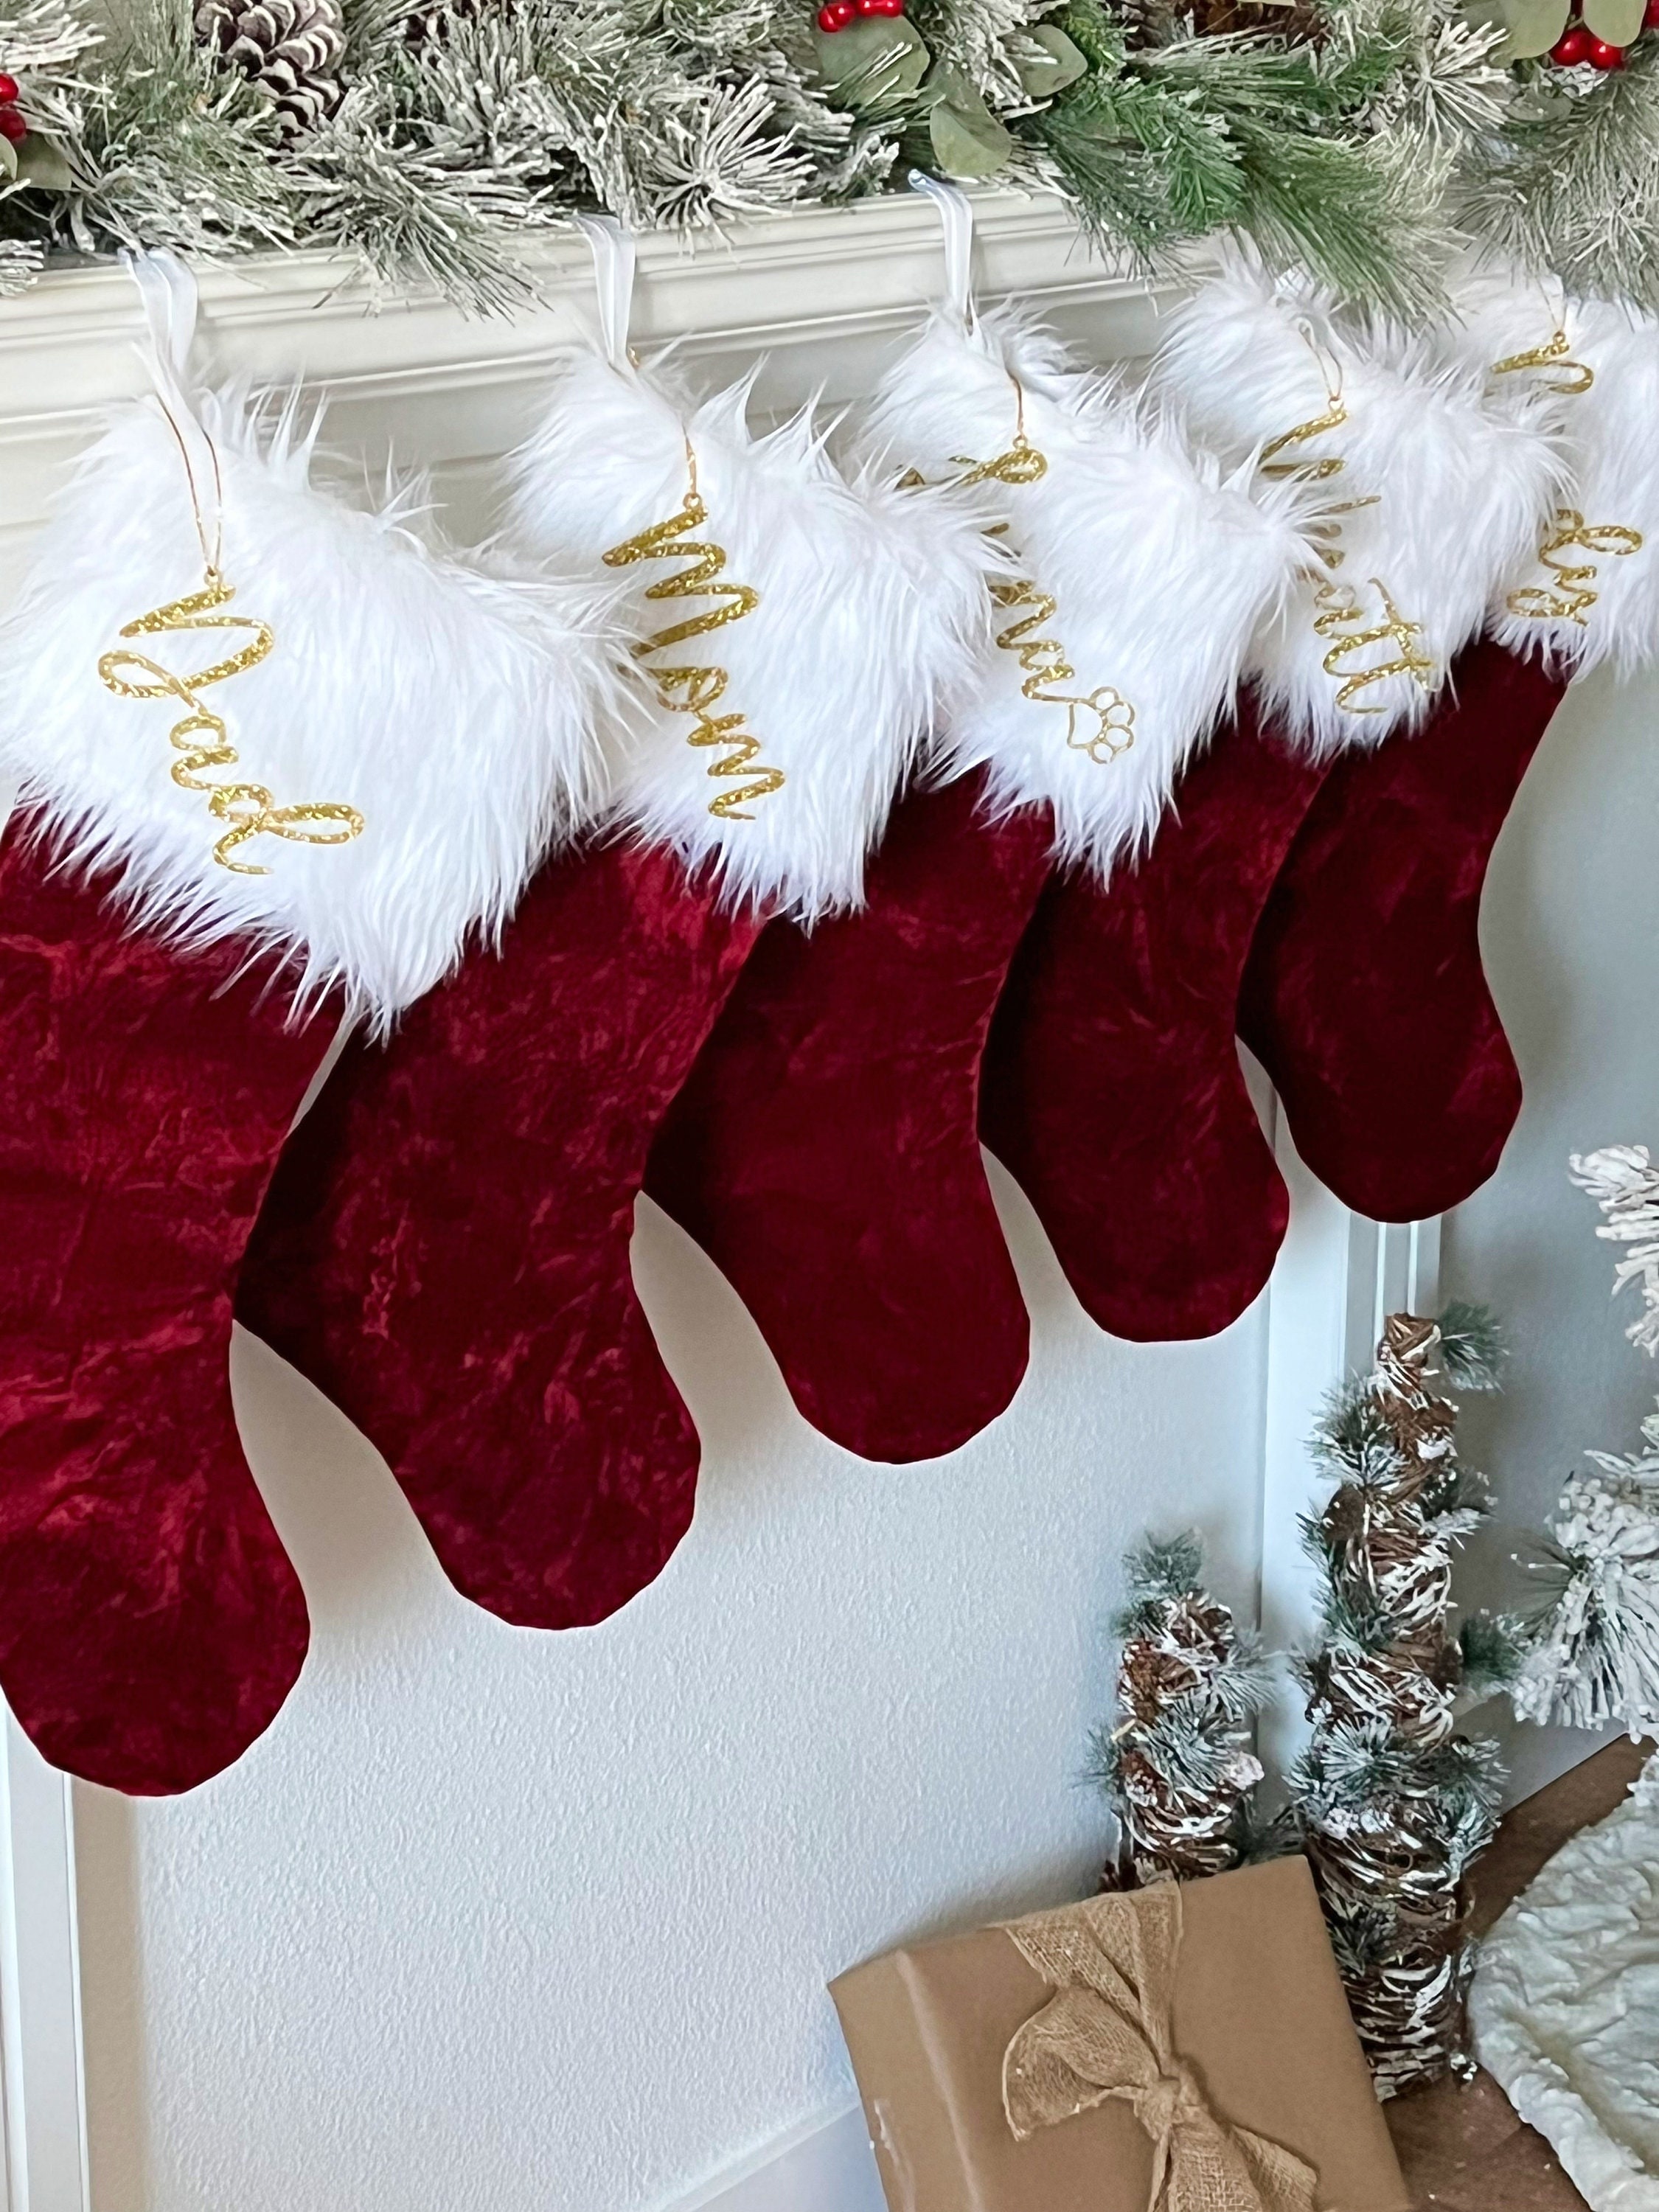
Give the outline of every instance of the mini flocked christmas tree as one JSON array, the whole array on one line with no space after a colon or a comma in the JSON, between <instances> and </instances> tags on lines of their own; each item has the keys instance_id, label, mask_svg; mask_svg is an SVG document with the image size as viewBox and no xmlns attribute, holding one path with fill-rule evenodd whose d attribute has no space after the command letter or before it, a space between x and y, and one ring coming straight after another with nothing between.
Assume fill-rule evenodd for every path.
<instances>
[{"instance_id":1,"label":"mini flocked christmas tree","mask_svg":"<svg viewBox=\"0 0 1659 2212\"><path fill-rule=\"evenodd\" d=\"M1201 1585L1202 1551L1195 1535L1143 1542L1127 1560L1131 1602L1119 1620L1118 1726L1097 1734L1091 1765L1119 1821L1119 1850L1102 1878L1106 1888L1208 1875L1299 1843L1311 1863L1361 2041L1383 2098L1464 2064L1462 2024L1468 1872L1494 1833L1502 1773L1495 1741L1459 1732L1459 1715L1500 1690L1522 1717L1593 1728L1618 1721L1634 1735L1659 1733L1659 1413L1644 1422L1644 1449L1629 1455L1589 1453L1595 1468L1567 1482L1541 1565L1554 1588L1530 1620L1479 1613L1450 1626L1453 1553L1490 1510L1486 1481L1457 1458L1457 1406L1436 1386L1466 1391L1495 1389L1503 1354L1496 1325L1482 1309L1457 1305L1439 1320L1390 1316L1370 1375L1356 1378L1332 1401L1314 1444L1336 1486L1304 1531L1319 1571L1321 1627L1315 1649L1293 1663L1306 1693L1311 1739L1290 1775L1291 1806L1269 1823L1258 1820L1251 1721L1267 1701L1269 1662ZM1659 1356L1659 1172L1641 1146L1573 1158L1572 1174L1607 1216L1599 1234L1626 1246L1614 1284L1641 1283L1644 1310L1628 1335Z\"/></svg>"},{"instance_id":2,"label":"mini flocked christmas tree","mask_svg":"<svg viewBox=\"0 0 1659 2212\"><path fill-rule=\"evenodd\" d=\"M1628 1455L1588 1452L1595 1471L1577 1473L1568 1480L1550 1525L1553 1539L1539 1567L1553 1585L1549 1607L1531 1623L1531 1644L1509 1694L1518 1715L1534 1721L1597 1729L1617 1722L1636 1736L1659 1733L1659 1413L1643 1421L1644 1449ZM1659 1353L1659 1177L1645 1147L1620 1146L1570 1159L1573 1180L1595 1200L1606 1218L1597 1235L1629 1248L1615 1266L1614 1295L1632 1280L1640 1284L1644 1311L1626 1334L1651 1357Z\"/></svg>"},{"instance_id":3,"label":"mini flocked christmas tree","mask_svg":"<svg viewBox=\"0 0 1659 2212\"><path fill-rule=\"evenodd\" d=\"M1460 1464L1455 1449L1456 1407L1433 1387L1442 1376L1462 1390L1495 1388L1500 1351L1494 1324L1480 1309L1452 1308L1439 1322L1401 1313L1389 1317L1372 1374L1353 1381L1332 1401L1315 1446L1337 1486L1304 1532L1321 1577L1321 1632L1316 1648L1297 1662L1313 1735L1291 1775L1292 1808L1318 1887L1357 2027L1382 2098L1443 2072L1460 2059L1467 1872L1494 1832L1501 1774L1495 1742L1458 1734L1455 1718L1462 1698L1483 1692L1511 1656L1500 1629L1474 1620L1461 1640L1448 1626L1453 1548L1487 1511L1485 1480Z\"/></svg>"},{"instance_id":4,"label":"mini flocked christmas tree","mask_svg":"<svg viewBox=\"0 0 1659 2212\"><path fill-rule=\"evenodd\" d=\"M1123 1718L1116 1729L1097 1733L1091 1770L1108 1796L1118 1823L1119 1850L1103 1874L1103 1888L1129 1888L1170 1877L1183 1880L1231 1869L1249 1850L1252 1795L1264 1771L1251 1748L1252 1721L1267 1699L1269 1674L1254 1639L1202 1586L1202 1549L1195 1533L1164 1540L1146 1539L1125 1560L1131 1601L1115 1625L1121 1641L1116 1694Z\"/></svg>"}]
</instances>

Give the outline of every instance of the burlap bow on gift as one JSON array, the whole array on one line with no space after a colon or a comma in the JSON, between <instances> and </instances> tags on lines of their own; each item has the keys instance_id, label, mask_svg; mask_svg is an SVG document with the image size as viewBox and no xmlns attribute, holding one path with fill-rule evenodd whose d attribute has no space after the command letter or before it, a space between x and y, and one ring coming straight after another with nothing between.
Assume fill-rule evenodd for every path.
<instances>
[{"instance_id":1,"label":"burlap bow on gift","mask_svg":"<svg viewBox=\"0 0 1659 2212\"><path fill-rule=\"evenodd\" d=\"M1056 1991L1049 2002L1017 2031L1004 2056L1003 2094L1009 2126L1019 2140L1113 2098L1126 2100L1153 2143L1154 2166L1149 2212L1316 2212L1316 2174L1297 2154L1218 2117L1170 2039L1170 2005L1182 1915L1179 1886L1170 1881L1133 1894L1111 1894L1005 1926L1026 1962Z\"/></svg>"}]
</instances>

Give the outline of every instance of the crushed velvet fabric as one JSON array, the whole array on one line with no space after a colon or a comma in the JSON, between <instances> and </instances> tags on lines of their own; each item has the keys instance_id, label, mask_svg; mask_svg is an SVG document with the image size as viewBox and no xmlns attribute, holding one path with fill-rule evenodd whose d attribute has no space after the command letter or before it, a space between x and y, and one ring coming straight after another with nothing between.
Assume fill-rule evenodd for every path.
<instances>
[{"instance_id":1,"label":"crushed velvet fabric","mask_svg":"<svg viewBox=\"0 0 1659 2212\"><path fill-rule=\"evenodd\" d=\"M939 1455L966 1442L1007 1406L1025 1371L1030 1326L988 1189L975 1130L978 1069L994 1003L1047 869L1048 817L1029 810L994 826L980 812L983 779L978 775L902 800L867 874L866 906L803 931L780 921L766 931L663 1127L647 1166L647 1189L720 1266L762 1331L799 1409L823 1433L867 1460L905 1462Z\"/></svg>"},{"instance_id":2,"label":"crushed velvet fabric","mask_svg":"<svg viewBox=\"0 0 1659 2212\"><path fill-rule=\"evenodd\" d=\"M237 1316L329 1397L382 1452L413 1505L444 1568L463 1594L513 1624L550 1629L594 1623L613 1612L656 1577L690 1521L699 1441L632 1287L629 1246L647 1148L755 938L759 924L724 913L666 852L612 843L561 856L542 870L495 955L479 953L409 1012L385 1048L354 1040L285 1151L250 1246L238 1291Z\"/></svg>"},{"instance_id":3,"label":"crushed velvet fabric","mask_svg":"<svg viewBox=\"0 0 1659 2212\"><path fill-rule=\"evenodd\" d=\"M981 1085L981 1134L1026 1192L1083 1306L1110 1334L1146 1341L1209 1336L1238 1317L1266 1283L1288 1221L1288 1198L1244 1084L1234 1037L1237 991L1252 933L1280 863L1319 785L1322 770L1263 738L1247 705L1186 772L1149 853L1103 888L1094 877L1057 878L1049 884L1015 959L991 1035Z\"/></svg>"},{"instance_id":4,"label":"crushed velvet fabric","mask_svg":"<svg viewBox=\"0 0 1659 2212\"><path fill-rule=\"evenodd\" d=\"M1346 1205L1372 1219L1405 1221L1428 1218L1460 1204L1492 1173L1521 1108L1521 1079L1484 976L1477 934L1480 896L1492 850L1522 779L1565 687L1561 678L1485 641L1460 659L1453 693L1424 728L1337 763L1310 811L1268 901L1245 971L1239 1031L1275 1083L1300 1158Z\"/></svg>"},{"instance_id":5,"label":"crushed velvet fabric","mask_svg":"<svg viewBox=\"0 0 1659 2212\"><path fill-rule=\"evenodd\" d=\"M228 1765L269 1725L300 1671L309 1638L305 1599L246 1465L233 1416L228 1368L234 1271L284 1135L337 1022L337 1010L290 1027L283 994L266 974L240 973L234 948L189 957L127 929L98 891L51 872L25 822L13 817L0 854L0 1683L21 1726L54 1765L130 1794L189 1790Z\"/></svg>"}]
</instances>

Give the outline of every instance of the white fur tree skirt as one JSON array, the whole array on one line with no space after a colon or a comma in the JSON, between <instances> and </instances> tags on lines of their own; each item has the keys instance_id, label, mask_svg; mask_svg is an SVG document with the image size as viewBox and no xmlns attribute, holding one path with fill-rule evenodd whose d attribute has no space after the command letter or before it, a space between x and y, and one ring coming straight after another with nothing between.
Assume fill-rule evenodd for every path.
<instances>
[{"instance_id":1,"label":"white fur tree skirt","mask_svg":"<svg viewBox=\"0 0 1659 2212\"><path fill-rule=\"evenodd\" d=\"M1609 1818L1571 1838L1504 1914L1481 1947L1468 2004L1474 2049L1523 2118L1551 2141L1564 2168L1595 2212L1659 2212L1659 1753L1654 1754L1625 1802Z\"/></svg>"}]
</instances>

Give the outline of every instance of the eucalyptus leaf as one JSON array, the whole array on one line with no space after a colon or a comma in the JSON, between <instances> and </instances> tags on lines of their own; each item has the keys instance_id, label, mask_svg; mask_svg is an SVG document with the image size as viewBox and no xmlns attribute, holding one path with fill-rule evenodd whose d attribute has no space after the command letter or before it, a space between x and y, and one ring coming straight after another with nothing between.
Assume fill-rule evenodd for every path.
<instances>
[{"instance_id":1,"label":"eucalyptus leaf","mask_svg":"<svg viewBox=\"0 0 1659 2212\"><path fill-rule=\"evenodd\" d=\"M1570 14L1569 0L1502 0L1501 15L1509 33L1499 58L1506 61L1538 58L1548 52L1565 29Z\"/></svg>"},{"instance_id":2,"label":"eucalyptus leaf","mask_svg":"<svg viewBox=\"0 0 1659 2212\"><path fill-rule=\"evenodd\" d=\"M1012 137L981 100L971 95L966 101L949 95L937 100L929 112L928 128L934 155L944 175L966 181L993 177L1006 166L1014 149Z\"/></svg>"},{"instance_id":3,"label":"eucalyptus leaf","mask_svg":"<svg viewBox=\"0 0 1659 2212\"><path fill-rule=\"evenodd\" d=\"M16 177L20 165L17 150L9 139L0 135L0 176L9 179Z\"/></svg>"},{"instance_id":4,"label":"eucalyptus leaf","mask_svg":"<svg viewBox=\"0 0 1659 2212\"><path fill-rule=\"evenodd\" d=\"M1029 27L1010 51L1023 89L1029 98L1047 100L1087 73L1087 58L1058 25L1040 21Z\"/></svg>"},{"instance_id":5,"label":"eucalyptus leaf","mask_svg":"<svg viewBox=\"0 0 1659 2212\"><path fill-rule=\"evenodd\" d=\"M832 97L852 107L879 106L912 97L920 87L932 61L929 50L915 27L905 17L861 16L841 31L828 33L815 27L812 33L820 77Z\"/></svg>"},{"instance_id":6,"label":"eucalyptus leaf","mask_svg":"<svg viewBox=\"0 0 1659 2212\"><path fill-rule=\"evenodd\" d=\"M45 191L67 192L74 189L74 174L62 150L51 140L40 133L31 133L19 149L13 149L16 158L15 173L21 183Z\"/></svg>"},{"instance_id":7,"label":"eucalyptus leaf","mask_svg":"<svg viewBox=\"0 0 1659 2212\"><path fill-rule=\"evenodd\" d=\"M1644 26L1644 0L1584 0L1583 14L1586 25L1595 37L1621 47L1632 44Z\"/></svg>"},{"instance_id":8,"label":"eucalyptus leaf","mask_svg":"<svg viewBox=\"0 0 1659 2212\"><path fill-rule=\"evenodd\" d=\"M1466 0L1462 13L1466 20L1476 29L1492 29L1507 33L1507 20L1500 0Z\"/></svg>"}]
</instances>

